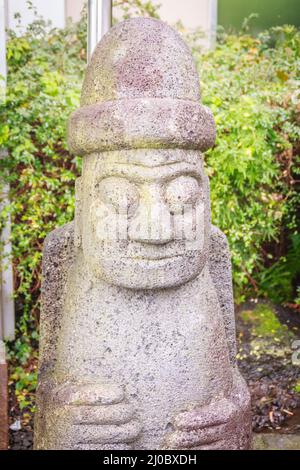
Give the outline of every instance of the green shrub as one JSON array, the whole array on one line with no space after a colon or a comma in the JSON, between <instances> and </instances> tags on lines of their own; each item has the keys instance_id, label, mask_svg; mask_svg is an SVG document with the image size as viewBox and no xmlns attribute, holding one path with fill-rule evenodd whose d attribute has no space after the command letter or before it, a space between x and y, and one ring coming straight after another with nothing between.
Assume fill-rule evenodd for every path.
<instances>
[{"instance_id":1,"label":"green shrub","mask_svg":"<svg viewBox=\"0 0 300 470\"><path fill-rule=\"evenodd\" d=\"M214 51L196 57L202 84L203 101L212 109L217 123L217 145L208 152L206 161L210 177L213 221L225 232L229 240L232 256L236 300L241 301L251 294L266 295L271 299L280 302L291 301L297 293L296 279L300 272L299 197L300 102L299 98L300 32L292 26L274 28L256 38L245 35L241 36L225 35Z\"/></svg>"}]
</instances>

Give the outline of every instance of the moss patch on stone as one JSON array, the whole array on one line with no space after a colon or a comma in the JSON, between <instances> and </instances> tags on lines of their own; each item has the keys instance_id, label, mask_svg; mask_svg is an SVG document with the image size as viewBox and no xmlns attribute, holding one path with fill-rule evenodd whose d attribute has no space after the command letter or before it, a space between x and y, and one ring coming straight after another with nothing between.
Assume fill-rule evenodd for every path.
<instances>
[{"instance_id":1,"label":"moss patch on stone","mask_svg":"<svg viewBox=\"0 0 300 470\"><path fill-rule=\"evenodd\" d=\"M300 378L297 383L295 385L293 390L298 393L300 393Z\"/></svg>"},{"instance_id":2,"label":"moss patch on stone","mask_svg":"<svg viewBox=\"0 0 300 470\"><path fill-rule=\"evenodd\" d=\"M244 323L247 324L251 327L251 331L253 335L263 337L276 337L279 339L283 339L289 335L288 329L286 325L282 325L278 319L274 310L269 304L259 304L252 310L245 310L241 312L241 317Z\"/></svg>"}]
</instances>

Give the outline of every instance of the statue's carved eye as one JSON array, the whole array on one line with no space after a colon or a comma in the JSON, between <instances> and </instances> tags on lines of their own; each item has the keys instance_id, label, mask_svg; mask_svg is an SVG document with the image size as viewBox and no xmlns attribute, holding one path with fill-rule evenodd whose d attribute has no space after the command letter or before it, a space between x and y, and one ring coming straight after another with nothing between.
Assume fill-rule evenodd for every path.
<instances>
[{"instance_id":1,"label":"statue's carved eye","mask_svg":"<svg viewBox=\"0 0 300 470\"><path fill-rule=\"evenodd\" d=\"M101 200L104 204L108 206L112 206L119 214L125 214L132 215L137 208L139 201L139 194L137 189L135 185L124 178L120 177L109 177L102 180L97 184L96 189Z\"/></svg>"},{"instance_id":2,"label":"statue's carved eye","mask_svg":"<svg viewBox=\"0 0 300 470\"><path fill-rule=\"evenodd\" d=\"M171 181L166 187L165 190L165 199L169 206L171 213L175 213L182 212L186 206L187 211L191 206L194 206L201 194L201 191L199 183L197 179L191 176L181 176Z\"/></svg>"}]
</instances>

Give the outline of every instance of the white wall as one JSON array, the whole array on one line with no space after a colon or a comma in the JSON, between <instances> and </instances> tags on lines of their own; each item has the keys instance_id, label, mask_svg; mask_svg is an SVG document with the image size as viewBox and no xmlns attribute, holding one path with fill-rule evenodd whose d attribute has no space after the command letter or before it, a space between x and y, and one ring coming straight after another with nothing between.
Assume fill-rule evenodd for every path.
<instances>
[{"instance_id":1,"label":"white wall","mask_svg":"<svg viewBox=\"0 0 300 470\"><path fill-rule=\"evenodd\" d=\"M42 16L47 20L51 20L54 26L60 27L64 27L65 23L65 0L32 0L32 4L37 8L38 14ZM31 23L34 18L33 11L28 9L28 6L26 0L6 0L6 8L7 26L11 29L17 30L16 29L18 23L14 16L16 13L20 13L22 17L22 31L27 24Z\"/></svg>"},{"instance_id":2,"label":"white wall","mask_svg":"<svg viewBox=\"0 0 300 470\"><path fill-rule=\"evenodd\" d=\"M217 19L217 0L155 0L156 3L160 3L161 5L159 12L161 19L171 25L173 25L180 21L186 29L194 29L199 28L205 33L205 38L202 42L203 46L206 47L212 46L214 42Z\"/></svg>"},{"instance_id":3,"label":"white wall","mask_svg":"<svg viewBox=\"0 0 300 470\"><path fill-rule=\"evenodd\" d=\"M186 30L193 30L199 27L207 37L201 41L201 45L204 47L209 47L214 45L217 17L217 0L152 0L153 3L161 5L158 12L161 19L170 25L174 25L179 21L182 23ZM120 14L121 10L117 7L114 11L114 16L117 20L121 19Z\"/></svg>"},{"instance_id":4,"label":"white wall","mask_svg":"<svg viewBox=\"0 0 300 470\"><path fill-rule=\"evenodd\" d=\"M202 27L202 29L207 30L209 23L210 6L211 0L165 0L159 1L159 0L155 3L160 3L161 7L159 11L161 18L170 24L174 24L180 20L185 27L193 29L198 27Z\"/></svg>"},{"instance_id":5,"label":"white wall","mask_svg":"<svg viewBox=\"0 0 300 470\"><path fill-rule=\"evenodd\" d=\"M5 80L6 76L6 59L5 40L5 7L4 0L0 0L0 74ZM2 96L1 94L2 90L1 90L5 85L5 84L1 79L0 84L0 100Z\"/></svg>"},{"instance_id":6,"label":"white wall","mask_svg":"<svg viewBox=\"0 0 300 470\"><path fill-rule=\"evenodd\" d=\"M79 21L79 20L81 16L81 12L84 4L84 0L66 0L66 16L67 18L71 17L75 22Z\"/></svg>"},{"instance_id":7,"label":"white wall","mask_svg":"<svg viewBox=\"0 0 300 470\"><path fill-rule=\"evenodd\" d=\"M13 285L13 278L12 265L9 257L11 253L11 243L10 238L11 232L10 217L0 233L0 245L1 249L0 258L0 364L3 363L3 355L4 351L2 341L3 338L12 340L14 336L15 321L14 314ZM6 60L5 35L5 0L0 0L0 74L5 80L0 79L0 101L5 99ZM9 190L9 186L1 181L1 174L0 176L0 214L9 202L8 198ZM0 159L6 156L6 150L0 147Z\"/></svg>"},{"instance_id":8,"label":"white wall","mask_svg":"<svg viewBox=\"0 0 300 470\"><path fill-rule=\"evenodd\" d=\"M155 3L162 5L159 11L162 20L172 25L180 20L186 28L191 29L199 27L208 34L214 27L214 23L216 20L217 4L217 0L151 0ZM65 18L72 17L75 22L80 18L80 13L85 0L32 0L38 11L45 19L50 19L55 27L63 27L65 23ZM15 29L17 22L14 18L14 14L18 12L22 14L22 23L27 24L31 22L33 18L33 12L29 11L25 0L5 0L6 4L8 23L9 27Z\"/></svg>"}]
</instances>

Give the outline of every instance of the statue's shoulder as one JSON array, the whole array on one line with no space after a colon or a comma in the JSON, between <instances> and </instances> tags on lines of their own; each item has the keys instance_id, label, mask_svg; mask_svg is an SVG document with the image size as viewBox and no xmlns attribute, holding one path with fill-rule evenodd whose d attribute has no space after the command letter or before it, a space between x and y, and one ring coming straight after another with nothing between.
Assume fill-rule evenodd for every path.
<instances>
[{"instance_id":1,"label":"statue's shoulder","mask_svg":"<svg viewBox=\"0 0 300 470\"><path fill-rule=\"evenodd\" d=\"M223 318L226 333L229 347L229 351L231 363L234 365L236 364L236 340L233 297L231 265L231 259L229 247L226 235L218 228L214 226L212 226L210 238L209 269L215 288Z\"/></svg>"},{"instance_id":2,"label":"statue's shoulder","mask_svg":"<svg viewBox=\"0 0 300 470\"><path fill-rule=\"evenodd\" d=\"M217 291L225 289L228 292L232 293L231 260L227 237L218 227L212 226L210 237L209 260L209 267L210 273L217 288Z\"/></svg>"},{"instance_id":3,"label":"statue's shoulder","mask_svg":"<svg viewBox=\"0 0 300 470\"><path fill-rule=\"evenodd\" d=\"M230 256L229 248L227 238L225 234L217 227L213 225L211 226L210 241L210 257L212 260L216 257L226 257Z\"/></svg>"},{"instance_id":4,"label":"statue's shoulder","mask_svg":"<svg viewBox=\"0 0 300 470\"><path fill-rule=\"evenodd\" d=\"M50 268L60 269L60 264L63 264L65 262L69 263L74 257L74 223L73 221L69 223L50 232L45 239L44 243L43 252L43 269L44 275Z\"/></svg>"},{"instance_id":5,"label":"statue's shoulder","mask_svg":"<svg viewBox=\"0 0 300 470\"><path fill-rule=\"evenodd\" d=\"M50 232L44 241L42 271L43 271L42 290L42 305L45 309L45 303L47 306L47 310L53 310L53 308L61 296L66 280L69 269L73 262L75 257L74 240L74 221Z\"/></svg>"}]
</instances>

